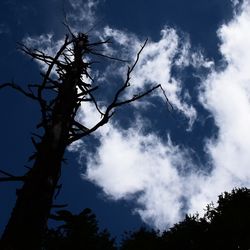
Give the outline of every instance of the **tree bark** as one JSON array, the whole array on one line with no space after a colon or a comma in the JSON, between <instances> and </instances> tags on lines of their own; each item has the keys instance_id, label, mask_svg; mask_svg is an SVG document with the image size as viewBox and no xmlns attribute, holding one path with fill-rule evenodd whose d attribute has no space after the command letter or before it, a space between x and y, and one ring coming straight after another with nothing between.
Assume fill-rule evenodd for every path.
<instances>
[{"instance_id":1,"label":"tree bark","mask_svg":"<svg viewBox=\"0 0 250 250\"><path fill-rule=\"evenodd\" d=\"M67 145L75 107L77 106L76 99L77 91L76 84L79 80L83 71L83 64L80 50L75 49L75 58L64 77L61 85L58 91L58 95L49 121L43 137L37 147L37 151L34 163L32 168L27 174L22 188L17 191L17 198L16 203L2 237L2 249L33 249L31 250L41 249L42 240L47 228L47 223L51 208L53 204L53 199L61 171L63 156Z\"/></svg>"}]
</instances>

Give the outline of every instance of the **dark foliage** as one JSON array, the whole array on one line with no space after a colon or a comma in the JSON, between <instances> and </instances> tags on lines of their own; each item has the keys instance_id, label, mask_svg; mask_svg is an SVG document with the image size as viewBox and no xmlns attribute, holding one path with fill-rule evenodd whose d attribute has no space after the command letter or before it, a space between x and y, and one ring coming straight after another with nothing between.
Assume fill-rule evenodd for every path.
<instances>
[{"instance_id":1,"label":"dark foliage","mask_svg":"<svg viewBox=\"0 0 250 250\"><path fill-rule=\"evenodd\" d=\"M234 250L238 249L245 250L250 249L250 239L249 235L250 229L250 189L244 188L239 189L234 189L231 193L225 192L219 196L217 207L212 203L207 205L205 215L200 218L198 214L192 216L187 214L185 219L161 234L159 232L142 228L134 232L126 232L119 248L115 244L115 240L111 238L107 230L100 231L96 217L90 209L85 209L80 213L76 215L67 210L58 210L55 215L51 215L51 219L57 220L61 223L57 228L49 229L43 241L43 250L70 250L68 249L81 250L87 249L90 250L141 250L212 250L210 249L221 250L225 249Z\"/></svg>"},{"instance_id":2,"label":"dark foliage","mask_svg":"<svg viewBox=\"0 0 250 250\"><path fill-rule=\"evenodd\" d=\"M136 232L130 234L123 240L121 250L128 250L142 249L155 250L161 250L165 249L174 250L209 250L213 249L218 250L224 250L222 249L233 250L240 249L245 250L250 249L250 189L244 188L234 189L231 193L225 192L219 196L218 202L218 206L211 204L208 205L204 217L199 218L198 214L193 216L188 216L182 221L176 224L167 231L160 235L153 231L149 231L142 229Z\"/></svg>"},{"instance_id":3,"label":"dark foliage","mask_svg":"<svg viewBox=\"0 0 250 250\"><path fill-rule=\"evenodd\" d=\"M74 215L70 212L66 210L57 211L57 215L50 216L54 219L64 223L57 228L48 230L46 237L44 241L44 249L49 250L69 250L67 249L81 250L85 249L92 250L115 250L114 239L111 239L110 235L107 230L101 231L99 230L97 221L96 216L92 213L90 209L84 209L80 214Z\"/></svg>"},{"instance_id":4,"label":"dark foliage","mask_svg":"<svg viewBox=\"0 0 250 250\"><path fill-rule=\"evenodd\" d=\"M213 204L207 205L207 211L205 216L210 223L209 228L209 237L213 242L213 249L250 249L250 189L244 188L239 189L234 189L231 193L225 192L219 196L218 205L216 208Z\"/></svg>"},{"instance_id":5,"label":"dark foliage","mask_svg":"<svg viewBox=\"0 0 250 250\"><path fill-rule=\"evenodd\" d=\"M141 228L141 229L135 232L132 232L126 233L121 245L121 250L133 250L142 249L147 250L156 249L160 249L160 239L157 234L154 230L148 231L147 229L143 228Z\"/></svg>"},{"instance_id":6,"label":"dark foliage","mask_svg":"<svg viewBox=\"0 0 250 250\"><path fill-rule=\"evenodd\" d=\"M164 246L168 246L169 249L183 249L188 250L195 249L202 249L201 246L206 246L206 243L207 239L206 239L208 228L208 223L204 218L200 219L197 215L193 216L189 216L187 215L185 219L181 222L177 224L168 231L163 233L163 234L161 238L162 239L162 243Z\"/></svg>"}]
</instances>

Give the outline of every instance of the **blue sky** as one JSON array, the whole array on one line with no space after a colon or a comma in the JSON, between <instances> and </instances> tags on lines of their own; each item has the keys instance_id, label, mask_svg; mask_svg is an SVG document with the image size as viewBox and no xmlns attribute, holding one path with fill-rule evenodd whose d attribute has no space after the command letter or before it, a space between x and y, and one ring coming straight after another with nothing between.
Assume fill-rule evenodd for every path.
<instances>
[{"instance_id":1,"label":"blue sky","mask_svg":"<svg viewBox=\"0 0 250 250\"><path fill-rule=\"evenodd\" d=\"M97 214L101 227L108 227L114 235L120 235L122 231L136 228L143 223L162 231L182 219L185 213L202 213L206 204L212 201L222 192L240 186L249 186L250 136L248 129L250 124L250 76L249 72L250 56L250 4L248 0L243 1L215 0L191 0L125 1L105 0L31 1L3 0L0 4L0 57L1 82L13 81L23 86L28 83L41 81L39 71L44 70L44 65L37 64L16 50L16 42L22 42L33 47L45 49L47 53L54 54L67 31L62 24L64 11L73 30L87 32L92 40L111 38L113 43L104 48L104 53L126 59L132 62L145 39L149 39L131 79L131 86L125 96L130 96L158 83L162 85L174 110L170 112L162 91L157 91L151 96L118 111L112 121L89 138L72 145L67 153L69 164L63 167L62 181L63 187L57 203L68 203L71 210L77 212L86 207L90 207ZM0 168L18 174L24 173L29 155L33 152L30 137L39 119L39 110L35 104L10 90L1 90L0 95L1 128L0 126L1 146ZM104 109L107 99L118 84L122 82L126 73L126 64L103 61L101 66L95 66L91 72L94 78L94 84L100 84L100 104ZM0 194L1 230L7 221L15 200L15 184L1 184ZM85 126L92 126L99 118L91 105L83 105L77 117Z\"/></svg>"}]
</instances>

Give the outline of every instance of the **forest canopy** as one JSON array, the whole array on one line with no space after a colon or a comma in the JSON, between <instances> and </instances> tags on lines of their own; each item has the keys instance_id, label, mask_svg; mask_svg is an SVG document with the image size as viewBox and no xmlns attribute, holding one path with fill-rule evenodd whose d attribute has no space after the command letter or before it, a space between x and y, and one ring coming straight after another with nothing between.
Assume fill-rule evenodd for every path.
<instances>
[{"instance_id":1,"label":"forest canopy","mask_svg":"<svg viewBox=\"0 0 250 250\"><path fill-rule=\"evenodd\" d=\"M136 231L124 233L122 241L120 243L111 238L107 230L102 231L98 229L98 223L95 216L90 209L86 209L77 215L73 215L68 211L60 209L54 217L54 219L64 222L59 227L48 230L46 239L45 249L80 249L98 250L105 249L136 250L140 249L149 250L162 250L164 249L177 250L183 249L188 250L208 250L214 249L218 250L225 249L231 250L242 249L249 249L250 245L249 231L250 221L250 189L244 188L233 189L231 192L225 192L219 196L216 204L211 203L206 206L204 217L198 214L190 215L186 215L185 219L163 232L156 231L148 228L143 227Z\"/></svg>"}]
</instances>

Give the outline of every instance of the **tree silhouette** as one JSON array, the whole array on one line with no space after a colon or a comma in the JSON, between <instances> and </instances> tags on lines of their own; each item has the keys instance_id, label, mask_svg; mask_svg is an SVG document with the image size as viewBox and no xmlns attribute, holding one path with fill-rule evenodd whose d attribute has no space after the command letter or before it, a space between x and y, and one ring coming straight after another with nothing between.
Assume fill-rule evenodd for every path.
<instances>
[{"instance_id":1,"label":"tree silhouette","mask_svg":"<svg viewBox=\"0 0 250 250\"><path fill-rule=\"evenodd\" d=\"M250 249L250 240L249 236L250 232L250 189L244 188L237 189L233 189L231 193L225 192L219 196L217 207L212 203L207 205L206 212L204 216L200 218L198 214L191 216L186 216L184 220L176 224L167 231L163 232L161 235L154 231L141 230L128 234L122 243L121 250L147 249L158 250L168 249L169 250L178 250L182 249L189 250L209 250L213 249L218 250L227 249L232 250L241 249L245 250Z\"/></svg>"},{"instance_id":2,"label":"tree silhouette","mask_svg":"<svg viewBox=\"0 0 250 250\"><path fill-rule=\"evenodd\" d=\"M129 232L125 233L125 236L123 240L122 241L120 249L123 250L134 250L141 249L148 250L157 249L161 249L160 246L161 246L160 237L158 237L158 233L153 230L150 231L145 228L140 228L138 231L134 232Z\"/></svg>"},{"instance_id":3,"label":"tree silhouette","mask_svg":"<svg viewBox=\"0 0 250 250\"><path fill-rule=\"evenodd\" d=\"M95 93L98 87L85 81L84 79L92 79L89 72L92 62L86 58L96 56L109 58L115 60L117 59L99 53L97 49L110 41L99 41L91 43L87 35L82 33L74 34L70 31L70 35L66 36L63 44L55 56L48 55L41 50L29 48L24 45L20 45L21 50L33 58L47 65L47 71L41 74L43 78L41 84L30 84L27 91L13 82L1 84L0 88L10 87L39 103L42 117L37 127L43 129L43 134L34 135L38 138L32 137L32 141L36 149L36 153L29 158L35 162L30 170L23 176L15 176L2 170L1 173L3 176L0 181L15 181L19 180L23 181L23 185L21 189L17 191L17 200L9 221L6 227L1 240L2 249L39 249L47 227L47 223L53 203L54 195L59 187L58 182L61 172L63 158L66 147L75 141L94 132L100 127L107 123L114 114L114 110L119 107L137 100L149 94L161 85L157 85L141 93L134 93L131 98L126 99L122 98L124 93L130 85L130 81L131 75L139 59L140 54L145 46L147 41L143 45L138 53L134 63L127 69L127 73L123 83L116 91L113 98L103 111L99 106ZM79 107L86 102L91 102L100 114L101 118L93 127L88 128L76 120L76 115Z\"/></svg>"},{"instance_id":4,"label":"tree silhouette","mask_svg":"<svg viewBox=\"0 0 250 250\"><path fill-rule=\"evenodd\" d=\"M114 239L111 239L109 234L107 230L99 231L97 221L95 216L90 209L84 209L80 214L74 215L70 212L66 210L62 210L58 211L56 215L50 215L53 219L65 222L56 229L50 229L47 233L43 244L43 248L47 250L64 250L70 249L79 250L83 249L94 250L115 250L116 248L114 245Z\"/></svg>"},{"instance_id":5,"label":"tree silhouette","mask_svg":"<svg viewBox=\"0 0 250 250\"><path fill-rule=\"evenodd\" d=\"M231 193L225 192L219 196L218 202L218 206L216 207L212 204L208 205L205 217L210 223L209 230L209 237L213 239L213 249L250 249L250 240L249 236L250 232L250 189L244 188L239 188L237 189L233 189Z\"/></svg>"},{"instance_id":6,"label":"tree silhouette","mask_svg":"<svg viewBox=\"0 0 250 250\"><path fill-rule=\"evenodd\" d=\"M164 232L161 238L162 238L162 245L166 245L169 249L177 250L178 249L195 250L202 249L206 249L207 244L205 244L207 238L208 222L203 218L199 218L198 214L191 216L186 215L185 219L182 221L176 224L166 232Z\"/></svg>"}]
</instances>

